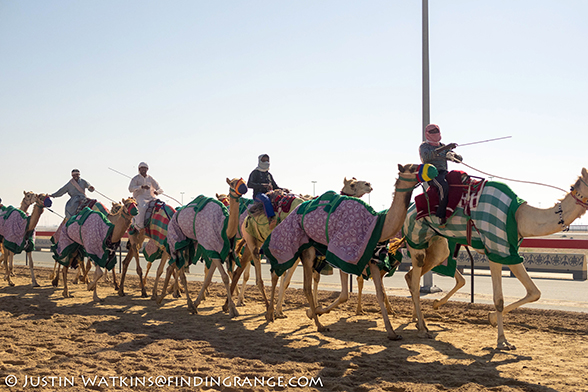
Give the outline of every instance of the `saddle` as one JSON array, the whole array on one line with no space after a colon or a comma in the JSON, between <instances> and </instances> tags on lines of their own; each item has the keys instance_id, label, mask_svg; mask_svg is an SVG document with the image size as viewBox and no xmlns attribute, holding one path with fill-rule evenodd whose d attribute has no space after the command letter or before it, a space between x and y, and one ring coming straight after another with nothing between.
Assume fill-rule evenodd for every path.
<instances>
[{"instance_id":1,"label":"saddle","mask_svg":"<svg viewBox=\"0 0 588 392\"><path fill-rule=\"evenodd\" d=\"M77 209L76 212L77 215L79 213L86 207L90 208L88 209L93 209L93 208L97 201L98 200L94 199L85 198L80 204Z\"/></svg>"},{"instance_id":2,"label":"saddle","mask_svg":"<svg viewBox=\"0 0 588 392\"><path fill-rule=\"evenodd\" d=\"M154 213L158 211L164 206L165 206L165 203L159 199L154 199L149 202L146 209L144 223L144 227L149 227L149 225L151 218Z\"/></svg>"},{"instance_id":3,"label":"saddle","mask_svg":"<svg viewBox=\"0 0 588 392\"><path fill-rule=\"evenodd\" d=\"M474 177L469 175L463 171L454 170L449 172L445 177L449 185L448 202L446 212L447 219L454 213L457 208L464 208L468 214L471 203L482 190L485 180L480 178ZM435 213L439 204L439 193L435 187L429 187L428 191L415 197L415 203L417 211L417 220Z\"/></svg>"},{"instance_id":4,"label":"saddle","mask_svg":"<svg viewBox=\"0 0 588 392\"><path fill-rule=\"evenodd\" d=\"M287 194L283 195L277 195L275 199L271 201L275 212L279 214L280 212L289 213L293 202L296 198L294 195L290 194Z\"/></svg>"}]
</instances>

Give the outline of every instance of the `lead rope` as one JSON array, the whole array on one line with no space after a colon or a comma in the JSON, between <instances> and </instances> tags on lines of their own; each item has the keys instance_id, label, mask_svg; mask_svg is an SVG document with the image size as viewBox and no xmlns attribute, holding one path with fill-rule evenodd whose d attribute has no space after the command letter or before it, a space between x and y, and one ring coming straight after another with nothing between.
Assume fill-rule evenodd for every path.
<instances>
[{"instance_id":1,"label":"lead rope","mask_svg":"<svg viewBox=\"0 0 588 392\"><path fill-rule=\"evenodd\" d=\"M490 177L497 178L504 180L522 183L537 185L544 186L556 189L561 191L565 193L568 193L564 189L554 186L543 183L534 182L518 180L497 176L487 173L461 162L461 164L471 169L486 175Z\"/></svg>"}]
</instances>

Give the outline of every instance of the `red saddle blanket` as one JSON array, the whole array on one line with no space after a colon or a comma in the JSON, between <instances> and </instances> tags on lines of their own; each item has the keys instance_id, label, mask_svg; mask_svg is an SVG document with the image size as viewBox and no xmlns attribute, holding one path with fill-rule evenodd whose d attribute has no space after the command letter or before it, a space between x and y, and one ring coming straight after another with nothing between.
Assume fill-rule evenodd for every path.
<instances>
[{"instance_id":1,"label":"red saddle blanket","mask_svg":"<svg viewBox=\"0 0 588 392\"><path fill-rule=\"evenodd\" d=\"M272 205L273 203L274 210L276 213L280 213L280 211L285 213L289 213L293 202L296 198L294 195L290 194L285 194L287 195L281 195L277 196L275 200L273 200Z\"/></svg>"},{"instance_id":2,"label":"red saddle blanket","mask_svg":"<svg viewBox=\"0 0 588 392\"><path fill-rule=\"evenodd\" d=\"M477 184L481 184L484 181L477 181L472 179L468 174L463 171L454 170L449 172L446 176L446 179L449 185L448 202L446 213L446 217L448 218L453 214L460 204L464 195L468 192L468 188L473 186L477 188ZM436 187L429 187L426 193L423 193L415 197L415 201L417 212L416 220L430 215L434 215L439 204L439 194Z\"/></svg>"}]
</instances>

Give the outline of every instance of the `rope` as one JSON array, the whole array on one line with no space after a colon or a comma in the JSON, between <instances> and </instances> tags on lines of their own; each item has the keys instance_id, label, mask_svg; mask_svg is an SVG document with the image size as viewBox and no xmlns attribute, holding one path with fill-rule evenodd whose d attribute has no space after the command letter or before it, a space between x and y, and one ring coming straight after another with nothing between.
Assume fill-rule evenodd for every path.
<instances>
[{"instance_id":1,"label":"rope","mask_svg":"<svg viewBox=\"0 0 588 392\"><path fill-rule=\"evenodd\" d=\"M94 192L95 192L107 199L114 203L116 203L116 201L108 197L95 189L94 188Z\"/></svg>"},{"instance_id":2,"label":"rope","mask_svg":"<svg viewBox=\"0 0 588 392\"><path fill-rule=\"evenodd\" d=\"M498 178L504 180L522 183L537 185L544 186L556 189L561 191L565 193L567 193L567 191L561 188L554 186L542 183L526 181L517 180L493 175L482 171L477 169L462 162L461 163L461 164L471 169L481 173L490 177Z\"/></svg>"}]
</instances>

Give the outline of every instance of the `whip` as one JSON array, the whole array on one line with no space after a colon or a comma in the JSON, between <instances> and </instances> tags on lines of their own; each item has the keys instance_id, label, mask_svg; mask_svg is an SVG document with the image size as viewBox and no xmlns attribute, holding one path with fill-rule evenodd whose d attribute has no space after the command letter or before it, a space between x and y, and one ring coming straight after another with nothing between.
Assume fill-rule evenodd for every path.
<instances>
[{"instance_id":1,"label":"whip","mask_svg":"<svg viewBox=\"0 0 588 392\"><path fill-rule=\"evenodd\" d=\"M472 142L463 144L451 143L447 145L435 149L435 151L440 152L448 150L452 150L457 147L459 146L459 147L477 144L483 143L500 140L511 138L513 136L507 136L503 137L496 138L480 141Z\"/></svg>"},{"instance_id":2,"label":"whip","mask_svg":"<svg viewBox=\"0 0 588 392\"><path fill-rule=\"evenodd\" d=\"M109 167L109 169L121 175L130 179L132 179L133 178L121 172ZM182 205L184 204L180 202L174 198L164 193L162 193L162 195L173 200L180 205Z\"/></svg>"}]
</instances>

